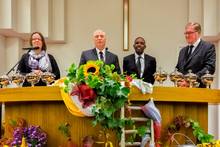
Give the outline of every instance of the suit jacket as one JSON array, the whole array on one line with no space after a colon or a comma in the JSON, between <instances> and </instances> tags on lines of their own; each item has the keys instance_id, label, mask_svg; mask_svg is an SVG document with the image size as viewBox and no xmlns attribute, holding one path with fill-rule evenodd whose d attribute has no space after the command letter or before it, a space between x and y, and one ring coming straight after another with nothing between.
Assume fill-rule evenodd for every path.
<instances>
[{"instance_id":1,"label":"suit jacket","mask_svg":"<svg viewBox=\"0 0 220 147\"><path fill-rule=\"evenodd\" d=\"M107 50L105 52L105 64L109 65L112 64L116 67L115 68L113 71L119 73L119 74L121 73L119 63L118 56L112 53ZM80 63L79 65L87 64L86 63L87 61L92 60L94 61L99 60L95 47L94 49L86 50L88 51L83 51L81 55Z\"/></svg>"},{"instance_id":2,"label":"suit jacket","mask_svg":"<svg viewBox=\"0 0 220 147\"><path fill-rule=\"evenodd\" d=\"M143 74L142 79L143 77L143 81L153 84L155 80L153 75L156 71L156 59L153 57L149 55L145 54L144 55L145 65ZM129 55L125 57L124 56L123 63L123 72L128 75L135 74L137 75L137 78L140 78L140 74L139 76L138 71L135 59L135 54L130 54L132 55Z\"/></svg>"},{"instance_id":3,"label":"suit jacket","mask_svg":"<svg viewBox=\"0 0 220 147\"><path fill-rule=\"evenodd\" d=\"M178 61L176 67L177 68L179 72L183 73L184 75L187 74L189 69L191 69L193 73L197 75L199 79L197 80L199 81L201 86L199 87L204 87L204 85L202 84L200 79L206 72L208 70L210 74L214 74L215 70L216 54L215 50L215 46L212 44L201 40L200 42L188 59L187 60L187 56L188 46L182 48L179 54Z\"/></svg>"},{"instance_id":4,"label":"suit jacket","mask_svg":"<svg viewBox=\"0 0 220 147\"><path fill-rule=\"evenodd\" d=\"M29 56L31 56L27 53L25 54L24 54L19 62L19 64L17 70L18 71L22 74L26 75L28 73L32 72L32 70L29 66L28 64ZM52 69L52 73L56 76L55 78L56 80L60 78L60 72L59 68L55 59L52 55L48 54L49 59L51 64ZM46 83L42 82L42 80L41 80L36 84L34 85L39 86L46 86ZM30 86L32 85L25 80L25 82L23 84L24 87L29 86Z\"/></svg>"}]
</instances>

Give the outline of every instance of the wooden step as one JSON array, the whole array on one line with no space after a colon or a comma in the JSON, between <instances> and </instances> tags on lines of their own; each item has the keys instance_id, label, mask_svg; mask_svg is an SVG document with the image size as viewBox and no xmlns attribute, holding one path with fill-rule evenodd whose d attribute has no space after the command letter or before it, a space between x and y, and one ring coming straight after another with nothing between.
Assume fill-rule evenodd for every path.
<instances>
[{"instance_id":1,"label":"wooden step","mask_svg":"<svg viewBox=\"0 0 220 147\"><path fill-rule=\"evenodd\" d=\"M125 134L130 134L137 133L137 130L133 129L135 130L125 130ZM147 130L146 133L151 133L150 130Z\"/></svg>"},{"instance_id":2,"label":"wooden step","mask_svg":"<svg viewBox=\"0 0 220 147\"><path fill-rule=\"evenodd\" d=\"M150 119L143 117L131 117L131 120L136 121L140 121L138 122L143 121L141 122L145 121L148 121Z\"/></svg>"},{"instance_id":3,"label":"wooden step","mask_svg":"<svg viewBox=\"0 0 220 147\"><path fill-rule=\"evenodd\" d=\"M141 107L139 106L128 106L125 108L129 109L134 110L141 110Z\"/></svg>"},{"instance_id":4,"label":"wooden step","mask_svg":"<svg viewBox=\"0 0 220 147\"><path fill-rule=\"evenodd\" d=\"M127 142L126 141L125 146L140 146L141 144L141 142Z\"/></svg>"}]
</instances>

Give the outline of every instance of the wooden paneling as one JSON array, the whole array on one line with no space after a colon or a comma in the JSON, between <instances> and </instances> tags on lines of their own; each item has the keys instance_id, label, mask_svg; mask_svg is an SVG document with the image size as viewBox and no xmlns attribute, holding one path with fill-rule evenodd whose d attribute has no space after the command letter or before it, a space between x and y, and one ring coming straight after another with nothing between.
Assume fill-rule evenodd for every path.
<instances>
[{"instance_id":1,"label":"wooden paneling","mask_svg":"<svg viewBox=\"0 0 220 147\"><path fill-rule=\"evenodd\" d=\"M101 128L97 126L98 127L93 127L91 122L93 118L85 117L76 117L70 114L62 101L58 102L28 102L12 103L8 103L6 107L6 123L11 119L16 120L18 117L23 118L31 125L40 125L40 127L48 133L48 142L47 146L50 147L56 147L64 143L65 141L65 137L59 132L58 128L61 123L63 123L68 122L71 126L71 130L70 128L72 139L73 141L80 146L82 146L82 140L84 136L88 135L92 135L96 137L98 137L99 130L101 130ZM117 141L114 136L115 135L111 134L111 139L115 145L113 146L117 146ZM6 136L11 136L7 133L6 131Z\"/></svg>"},{"instance_id":2,"label":"wooden paneling","mask_svg":"<svg viewBox=\"0 0 220 147\"><path fill-rule=\"evenodd\" d=\"M161 113L162 119L162 130L161 135L162 135L161 139L163 143L167 143L167 129L170 124L171 124L175 117L180 116L182 116L187 117L199 122L200 126L207 132L208 128L208 104L206 103L195 103L181 102L183 103L175 102L155 102L157 106ZM192 131L193 130L182 128L181 131L192 138L193 138Z\"/></svg>"},{"instance_id":3,"label":"wooden paneling","mask_svg":"<svg viewBox=\"0 0 220 147\"><path fill-rule=\"evenodd\" d=\"M87 135L92 135L97 136L100 129L99 127L92 127L91 122L92 118L84 117L86 118L76 117L69 113L62 100L59 87L28 87L26 88L16 88L0 89L0 101L5 102L6 115L6 122L10 119L16 119L17 117L21 117L27 120L29 124L40 125L48 134L48 146L57 146L63 143L65 140L64 138L58 130L58 126L62 123L66 122L70 123L71 127L71 132L73 141L81 146L82 138ZM140 105L147 103L149 98L153 97L156 105L159 109L161 113L162 119L162 135L161 140L163 144L167 143L167 128L169 124L171 124L174 118L179 115L189 117L199 122L202 128L207 131L208 126L207 122L208 118L208 102L216 103L220 102L220 94L219 90L204 89L160 87L155 87L153 94L142 94L138 89L133 89L130 95L131 102L136 103ZM118 146L115 134L111 134L111 139L116 147ZM192 137L192 131L184 129L181 131Z\"/></svg>"},{"instance_id":4,"label":"wooden paneling","mask_svg":"<svg viewBox=\"0 0 220 147\"><path fill-rule=\"evenodd\" d=\"M66 122L70 123L71 127L71 133L73 141L81 146L82 138L87 135L92 135L98 137L98 132L101 130L100 127L93 127L91 123L92 118L85 117L83 118L74 116L70 114L64 104L60 101L61 102L30 102L8 103L6 105L6 122L11 119L15 119L19 117L24 118L29 124L36 125L40 125L42 129L48 133L48 146L57 146L64 143L65 139L58 130L58 126L62 123ZM160 102L156 102L156 105L159 109L161 113L162 117L162 133L161 140L163 143L167 143L167 129L168 125L172 122L175 117L179 115L186 116L198 121L204 130L207 131L207 126L208 128L207 121L208 117L207 108L207 104L196 103L192 103ZM111 134L111 139L114 143L114 146L118 146L115 135ZM183 131L183 132L192 137L191 130L187 132ZM140 102L139 100L138 105L143 105L147 102Z\"/></svg>"}]
</instances>

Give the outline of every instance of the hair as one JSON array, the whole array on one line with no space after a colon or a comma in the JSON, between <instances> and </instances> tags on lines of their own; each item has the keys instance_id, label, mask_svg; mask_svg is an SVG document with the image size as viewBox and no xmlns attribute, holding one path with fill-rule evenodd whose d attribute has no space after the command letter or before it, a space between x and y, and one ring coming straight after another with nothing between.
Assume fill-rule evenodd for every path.
<instances>
[{"instance_id":1,"label":"hair","mask_svg":"<svg viewBox=\"0 0 220 147\"><path fill-rule=\"evenodd\" d=\"M41 38L42 44L42 49L40 50L45 50L46 52L47 48L46 43L43 35L41 34L43 33L37 32L33 32L31 35L29 40L30 46L33 46L32 41L32 36L35 34L39 34Z\"/></svg>"},{"instance_id":2,"label":"hair","mask_svg":"<svg viewBox=\"0 0 220 147\"><path fill-rule=\"evenodd\" d=\"M136 40L141 39L143 39L145 43L146 43L145 39L142 37L140 36L138 37L133 41L136 42Z\"/></svg>"},{"instance_id":3,"label":"hair","mask_svg":"<svg viewBox=\"0 0 220 147\"><path fill-rule=\"evenodd\" d=\"M95 33L100 32L104 33L105 37L106 36L106 32L105 32L101 29L96 29L93 33L93 37Z\"/></svg>"},{"instance_id":4,"label":"hair","mask_svg":"<svg viewBox=\"0 0 220 147\"><path fill-rule=\"evenodd\" d=\"M201 31L201 25L199 23L195 22L189 22L188 24L187 22L186 29L188 26L192 26L196 32L198 32L200 35Z\"/></svg>"}]
</instances>

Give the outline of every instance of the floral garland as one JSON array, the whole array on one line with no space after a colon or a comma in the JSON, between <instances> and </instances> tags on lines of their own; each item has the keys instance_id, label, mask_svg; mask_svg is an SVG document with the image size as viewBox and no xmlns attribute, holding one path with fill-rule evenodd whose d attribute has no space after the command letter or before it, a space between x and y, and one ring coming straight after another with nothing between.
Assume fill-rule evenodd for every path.
<instances>
[{"instance_id":1,"label":"floral garland","mask_svg":"<svg viewBox=\"0 0 220 147\"><path fill-rule=\"evenodd\" d=\"M193 134L196 138L199 144L200 143L210 143L214 141L213 138L215 137L211 135L206 133L205 132L200 126L198 122L193 120L189 118L186 118L182 116L178 116L174 118L173 123L168 126L168 137L170 141L171 144L172 139L171 141L171 136L175 133L176 133L182 128L180 127L188 128L192 128L193 132Z\"/></svg>"},{"instance_id":2,"label":"floral garland","mask_svg":"<svg viewBox=\"0 0 220 147\"><path fill-rule=\"evenodd\" d=\"M121 130L130 120L122 119L113 114L117 111L121 108L127 102L129 91L130 93L130 88L125 86L120 83L125 80L125 77L120 75L113 71L115 65L106 65L101 61L97 61L90 61L83 65L78 68L75 64L72 64L68 70L67 78L64 82L66 86L65 87L65 91L75 98L78 98L83 108L92 107L92 113L94 117L93 124L94 126L99 124L105 129L112 129L116 131L118 138L120 138Z\"/></svg>"}]
</instances>

